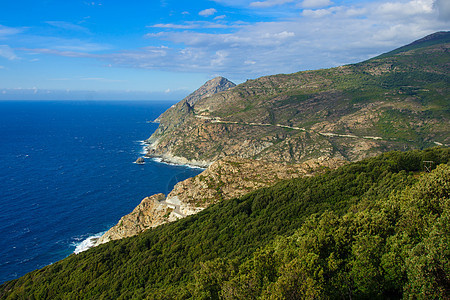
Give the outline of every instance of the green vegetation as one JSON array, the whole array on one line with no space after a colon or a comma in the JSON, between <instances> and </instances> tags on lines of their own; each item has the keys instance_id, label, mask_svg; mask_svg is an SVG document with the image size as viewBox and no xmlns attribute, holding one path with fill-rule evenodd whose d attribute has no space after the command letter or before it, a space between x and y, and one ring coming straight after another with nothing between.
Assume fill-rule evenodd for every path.
<instances>
[{"instance_id":1,"label":"green vegetation","mask_svg":"<svg viewBox=\"0 0 450 300\"><path fill-rule=\"evenodd\" d=\"M237 199L223 201L195 215L147 231L137 236L105 244L68 258L0 286L0 299L119 299L138 298L161 299L251 299L348 298L357 299L378 298L382 299L408 297L444 299L449 297L450 205L449 200L450 178L449 160L450 152L448 148L433 148L422 151L393 152L342 167L315 177L301 178L281 182L272 187L259 190ZM423 161L434 161L435 170L431 173L424 173Z\"/></svg>"}]
</instances>

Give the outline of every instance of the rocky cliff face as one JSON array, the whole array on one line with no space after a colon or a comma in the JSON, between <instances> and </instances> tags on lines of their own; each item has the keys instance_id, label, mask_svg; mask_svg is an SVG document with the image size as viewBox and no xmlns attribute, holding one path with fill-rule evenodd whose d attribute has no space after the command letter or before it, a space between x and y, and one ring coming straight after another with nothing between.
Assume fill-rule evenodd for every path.
<instances>
[{"instance_id":1,"label":"rocky cliff face","mask_svg":"<svg viewBox=\"0 0 450 300\"><path fill-rule=\"evenodd\" d=\"M104 234L97 242L98 245L110 241L132 236L137 234L149 228L155 227L167 221L172 209L165 205L159 203L165 199L165 194L158 194L144 198L138 206L129 214L121 218L118 223Z\"/></svg>"},{"instance_id":2,"label":"rocky cliff face","mask_svg":"<svg viewBox=\"0 0 450 300\"><path fill-rule=\"evenodd\" d=\"M248 81L227 91L203 98L192 104L185 102L180 103L161 118L160 128L148 139L148 155L159 157L171 161L206 166L224 157L233 156L277 162L297 163L313 159L335 158L355 161L391 150L401 150L422 148L439 144L450 144L450 121L448 96L450 92L448 69L450 65L450 33L444 33L409 45L394 53L356 64L331 69L270 76Z\"/></svg>"},{"instance_id":3,"label":"rocky cliff face","mask_svg":"<svg viewBox=\"0 0 450 300\"><path fill-rule=\"evenodd\" d=\"M222 160L215 162L201 174L178 183L168 195L160 194L145 198L131 213L121 218L118 223L104 234L97 242L98 244L135 235L150 228L196 213L217 202L241 196L257 189L275 184L278 180L294 178L302 176L310 176L327 168L335 168L345 163L341 160L333 159L321 161L310 161L300 164L288 165L280 163L271 163L233 157L229 157Z\"/></svg>"}]
</instances>

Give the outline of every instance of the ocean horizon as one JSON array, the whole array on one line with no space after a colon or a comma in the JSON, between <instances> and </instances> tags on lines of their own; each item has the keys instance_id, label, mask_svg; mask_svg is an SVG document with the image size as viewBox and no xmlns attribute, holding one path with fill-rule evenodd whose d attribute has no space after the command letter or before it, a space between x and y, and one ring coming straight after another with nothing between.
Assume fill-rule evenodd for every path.
<instances>
[{"instance_id":1,"label":"ocean horizon","mask_svg":"<svg viewBox=\"0 0 450 300\"><path fill-rule=\"evenodd\" d=\"M146 158L146 164L134 164L135 160L143 155L143 143L156 129L158 124L151 122L175 102L164 101L34 101L0 101L0 179L2 183L0 189L0 283L17 278L31 271L38 269L62 259L73 253L89 246L89 238L100 235L114 225L124 215L132 211L145 197L158 193L168 193L176 183L200 173L202 169L167 164Z\"/></svg>"}]
</instances>

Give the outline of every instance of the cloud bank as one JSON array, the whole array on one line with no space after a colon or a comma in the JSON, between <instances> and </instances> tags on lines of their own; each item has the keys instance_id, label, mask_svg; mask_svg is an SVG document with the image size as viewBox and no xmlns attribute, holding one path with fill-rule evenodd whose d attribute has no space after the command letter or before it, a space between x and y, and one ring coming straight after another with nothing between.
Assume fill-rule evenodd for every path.
<instances>
[{"instance_id":1,"label":"cloud bank","mask_svg":"<svg viewBox=\"0 0 450 300\"><path fill-rule=\"evenodd\" d=\"M199 11L200 20L149 24L145 38L149 46L136 49L123 49L119 51L110 51L94 43L80 42L86 52L69 45L54 47L45 47L37 49L22 49L29 52L70 57L85 57L97 59L110 66L159 70L174 72L200 72L208 74L219 74L238 80L279 73L288 73L304 70L331 67L361 61L411 42L431 33L449 28L450 22L450 5L448 0L430 0L366 1L360 2L350 1L310 0L297 1L285 0L247 1L242 0L216 0L217 3L244 8L266 16L260 20L251 22L237 20L229 21L222 12L212 7ZM15 59L14 52L5 45L0 47L0 56L10 59ZM51 25L73 30L81 30L84 28L67 23L51 23ZM207 22L200 19L219 14L219 18ZM0 37L9 32L10 28L0 27ZM277 13L276 17L271 16L275 6ZM192 15L183 11L182 15Z\"/></svg>"}]
</instances>

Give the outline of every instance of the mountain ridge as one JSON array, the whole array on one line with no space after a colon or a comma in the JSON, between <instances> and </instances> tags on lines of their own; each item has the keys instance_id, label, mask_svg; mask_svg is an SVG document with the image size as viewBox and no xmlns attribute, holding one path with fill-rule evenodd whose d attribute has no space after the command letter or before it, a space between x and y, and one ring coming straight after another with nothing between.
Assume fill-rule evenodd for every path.
<instances>
[{"instance_id":1,"label":"mountain ridge","mask_svg":"<svg viewBox=\"0 0 450 300\"><path fill-rule=\"evenodd\" d=\"M328 69L267 76L245 82L230 90L200 99L193 105L188 107L181 102L167 111L167 115L160 120L160 126L147 141L148 156L161 158L168 161L194 164L205 167L217 160L227 156L231 156L289 163L296 163L312 159L336 158L355 161L391 150L419 149L436 145L449 145L449 78L450 54L449 32L440 32L412 43L414 49L404 48L398 53L384 57L378 57L359 63Z\"/></svg>"}]
</instances>

